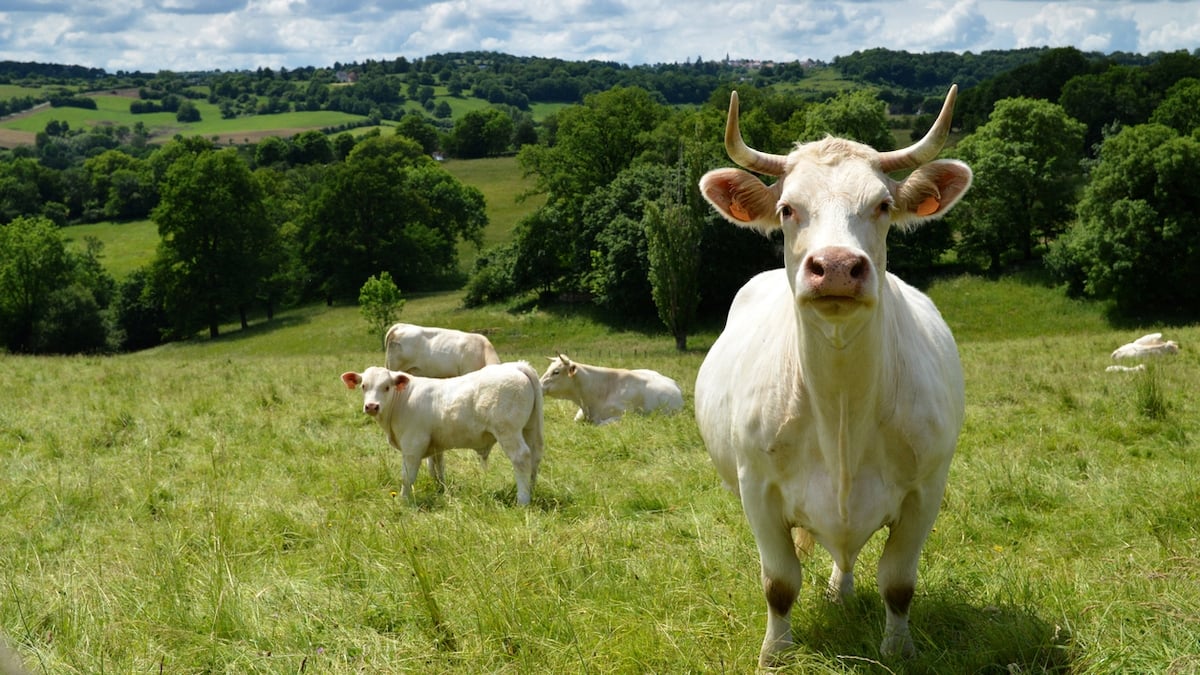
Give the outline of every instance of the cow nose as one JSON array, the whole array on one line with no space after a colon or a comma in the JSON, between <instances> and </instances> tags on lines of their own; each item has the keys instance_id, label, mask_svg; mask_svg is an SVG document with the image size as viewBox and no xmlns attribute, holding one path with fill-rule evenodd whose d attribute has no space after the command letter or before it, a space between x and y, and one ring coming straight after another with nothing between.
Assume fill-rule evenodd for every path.
<instances>
[{"instance_id":1,"label":"cow nose","mask_svg":"<svg viewBox=\"0 0 1200 675\"><path fill-rule=\"evenodd\" d=\"M374 416L374 415L378 414L380 407L378 403L365 403L364 406L364 411L366 414Z\"/></svg>"},{"instance_id":2,"label":"cow nose","mask_svg":"<svg viewBox=\"0 0 1200 675\"><path fill-rule=\"evenodd\" d=\"M814 252L806 258L803 268L803 277L805 285L817 296L856 297L860 295L869 274L871 263L865 255L843 247L827 247Z\"/></svg>"}]
</instances>

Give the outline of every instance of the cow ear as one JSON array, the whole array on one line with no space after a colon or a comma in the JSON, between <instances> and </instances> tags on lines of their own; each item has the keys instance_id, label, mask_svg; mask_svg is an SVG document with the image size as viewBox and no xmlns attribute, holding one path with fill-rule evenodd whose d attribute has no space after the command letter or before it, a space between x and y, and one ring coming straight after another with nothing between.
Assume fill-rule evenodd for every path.
<instances>
[{"instance_id":1,"label":"cow ear","mask_svg":"<svg viewBox=\"0 0 1200 675\"><path fill-rule=\"evenodd\" d=\"M782 180L769 187L756 176L740 169L726 168L710 171L703 176L699 184L702 194L709 203L728 220L739 226L766 231L777 229L779 225L776 209Z\"/></svg>"},{"instance_id":2,"label":"cow ear","mask_svg":"<svg viewBox=\"0 0 1200 675\"><path fill-rule=\"evenodd\" d=\"M397 392L402 391L406 388L411 381L411 378L406 374L397 374L394 379L394 382Z\"/></svg>"},{"instance_id":3,"label":"cow ear","mask_svg":"<svg viewBox=\"0 0 1200 675\"><path fill-rule=\"evenodd\" d=\"M937 160L917 168L901 183L897 203L897 224L903 228L911 228L924 221L940 218L958 202L970 186L973 179L973 173L965 163L955 160Z\"/></svg>"},{"instance_id":4,"label":"cow ear","mask_svg":"<svg viewBox=\"0 0 1200 675\"><path fill-rule=\"evenodd\" d=\"M341 379L347 388L352 390L357 388L357 387L361 382L361 377L358 373L352 372L346 372L341 375Z\"/></svg>"},{"instance_id":5,"label":"cow ear","mask_svg":"<svg viewBox=\"0 0 1200 675\"><path fill-rule=\"evenodd\" d=\"M578 367L574 364L570 364L568 371L569 376L575 376L577 368Z\"/></svg>"}]
</instances>

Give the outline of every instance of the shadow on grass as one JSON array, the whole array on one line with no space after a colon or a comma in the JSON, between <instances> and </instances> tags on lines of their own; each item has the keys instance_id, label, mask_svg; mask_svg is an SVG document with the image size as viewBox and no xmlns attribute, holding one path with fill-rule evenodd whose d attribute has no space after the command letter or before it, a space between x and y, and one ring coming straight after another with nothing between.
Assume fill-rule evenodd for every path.
<instances>
[{"instance_id":1,"label":"shadow on grass","mask_svg":"<svg viewBox=\"0 0 1200 675\"><path fill-rule=\"evenodd\" d=\"M958 596L918 596L913 603L910 626L918 654L910 659L881 657L878 650L884 621L883 601L871 589L862 588L854 600L842 605L819 600L806 612L794 612L793 630L798 649L822 654L841 663L853 672L876 673L1066 673L1072 670L1072 652L1070 636L1066 631L1025 608L1011 605L974 606Z\"/></svg>"}]
</instances>

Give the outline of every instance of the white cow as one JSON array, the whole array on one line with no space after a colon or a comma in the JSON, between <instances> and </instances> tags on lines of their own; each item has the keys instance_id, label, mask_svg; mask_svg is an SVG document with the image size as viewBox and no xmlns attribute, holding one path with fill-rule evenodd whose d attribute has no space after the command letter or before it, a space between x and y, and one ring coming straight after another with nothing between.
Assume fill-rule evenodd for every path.
<instances>
[{"instance_id":1,"label":"white cow","mask_svg":"<svg viewBox=\"0 0 1200 675\"><path fill-rule=\"evenodd\" d=\"M645 369L630 370L583 364L560 354L550 358L551 363L541 377L541 386L546 396L569 400L580 406L574 421L588 421L598 425L619 420L626 411L648 412L659 410L670 412L677 411L683 407L682 390L674 380L653 370Z\"/></svg>"},{"instance_id":2,"label":"white cow","mask_svg":"<svg viewBox=\"0 0 1200 675\"><path fill-rule=\"evenodd\" d=\"M732 93L724 143L733 162L758 173L779 177L771 186L744 170L728 168L708 172L699 182L703 195L727 219L740 226L783 233L784 268L756 275L735 296L724 330L703 361L695 384L695 412L700 432L723 483L738 495L758 546L768 617L759 663L772 666L792 641L790 613L802 583L801 550L815 539L834 559L828 592L835 601L853 594L853 568L861 549L877 529L890 529L878 566L877 583L887 611L881 653L911 655L914 651L907 618L916 583L919 554L938 512L964 412L964 383L956 346L949 329L928 297L887 272L885 236L891 227L909 228L947 213L973 181L971 170L959 161L935 160L949 130L956 88L951 88L936 124L923 140L904 150L883 152L836 137L796 146L789 155L775 155L748 148L739 132L737 92ZM913 173L897 181L889 173L908 169Z\"/></svg>"},{"instance_id":3,"label":"white cow","mask_svg":"<svg viewBox=\"0 0 1200 675\"><path fill-rule=\"evenodd\" d=\"M442 378L462 375L501 362L492 344L485 335L443 328L433 328L397 322L389 328L384 338L385 364L388 369L407 372L411 375Z\"/></svg>"},{"instance_id":4,"label":"white cow","mask_svg":"<svg viewBox=\"0 0 1200 675\"><path fill-rule=\"evenodd\" d=\"M475 449L484 460L497 441L512 463L516 481L518 504L529 504L543 452L543 396L536 372L528 363L522 361L487 366L465 375L443 379L427 378L379 367L369 367L363 373L347 372L340 377L348 389L362 388L364 394L363 411L374 418L384 431L391 446L401 451L404 471L402 493L408 499L422 459L429 458L429 467L439 485L444 487L444 451L455 448Z\"/></svg>"},{"instance_id":5,"label":"white cow","mask_svg":"<svg viewBox=\"0 0 1200 675\"><path fill-rule=\"evenodd\" d=\"M1143 336L1130 343L1123 345L1112 352L1111 358L1118 359L1153 357L1178 354L1179 346L1174 340L1162 340L1162 333L1152 333Z\"/></svg>"}]
</instances>

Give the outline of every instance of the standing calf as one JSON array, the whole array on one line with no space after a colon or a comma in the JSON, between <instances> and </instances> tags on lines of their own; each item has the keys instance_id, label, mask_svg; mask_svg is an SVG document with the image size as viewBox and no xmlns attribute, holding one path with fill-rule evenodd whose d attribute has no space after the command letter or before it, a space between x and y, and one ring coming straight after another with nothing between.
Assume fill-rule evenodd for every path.
<instances>
[{"instance_id":1,"label":"standing calf","mask_svg":"<svg viewBox=\"0 0 1200 675\"><path fill-rule=\"evenodd\" d=\"M484 460L497 441L512 463L516 481L518 504L529 504L543 450L543 396L536 372L524 361L487 366L465 375L444 379L427 378L378 367L369 367L363 373L347 372L340 377L348 389L361 388L364 394L363 411L374 418L384 431L391 446L401 451L404 471L402 495L409 499L422 459L429 458L430 470L440 486L444 487L444 451L455 448L475 449Z\"/></svg>"}]
</instances>

